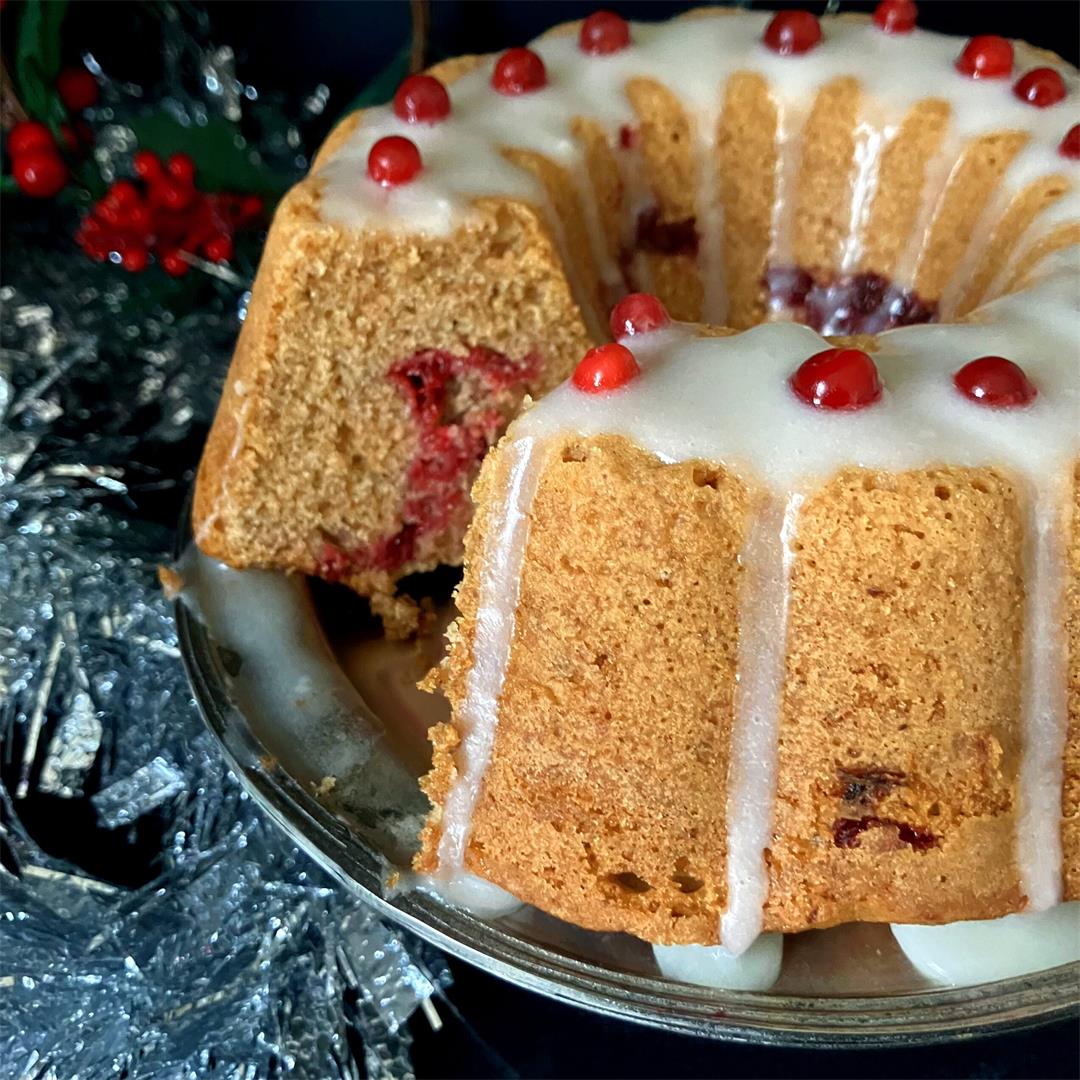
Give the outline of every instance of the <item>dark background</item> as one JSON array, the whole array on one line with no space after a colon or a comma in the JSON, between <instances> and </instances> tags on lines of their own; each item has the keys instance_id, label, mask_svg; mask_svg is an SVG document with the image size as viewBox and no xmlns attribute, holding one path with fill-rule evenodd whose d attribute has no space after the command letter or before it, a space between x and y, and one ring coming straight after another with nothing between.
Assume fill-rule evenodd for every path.
<instances>
[{"instance_id":1,"label":"dark background","mask_svg":"<svg viewBox=\"0 0 1080 1080\"><path fill-rule=\"evenodd\" d=\"M601 1017L511 987L453 960L456 982L447 1001L436 1002L445 1027L436 1035L419 1013L413 1022L418 1077L536 1076L541 1077L759 1076L764 1077L1075 1077L1080 1075L1080 1042L1075 1022L960 1044L891 1051L796 1051L718 1043L668 1034ZM401 0L355 3L326 0L251 3L217 0L205 7L214 39L237 50L239 76L258 87L303 96L321 82L330 89L330 102L315 138L327 131L365 84L383 69L411 34L409 5ZM589 14L596 5L562 0L435 0L431 7L428 61L459 53L491 51L525 42L553 24ZM1076 63L1080 40L1080 5L1072 0L1022 0L995 2L921 2L919 25L956 34L993 33L1025 39ZM70 62L89 50L113 77L153 84L160 71L155 18L140 4L81 0L72 4L64 27ZM696 4L615 2L607 5L628 18L662 19ZM93 871L118 882L130 877L130 867L97 865ZM820 13L823 4L747 4L751 7L807 7ZM844 2L842 11L870 11L874 3ZM48 834L47 814L32 824Z\"/></svg>"}]
</instances>

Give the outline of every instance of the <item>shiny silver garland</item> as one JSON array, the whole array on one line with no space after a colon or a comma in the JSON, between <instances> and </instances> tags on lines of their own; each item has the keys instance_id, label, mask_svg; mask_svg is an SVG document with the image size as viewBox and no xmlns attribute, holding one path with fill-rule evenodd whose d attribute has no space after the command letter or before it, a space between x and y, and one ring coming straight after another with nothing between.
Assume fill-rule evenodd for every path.
<instances>
[{"instance_id":1,"label":"shiny silver garland","mask_svg":"<svg viewBox=\"0 0 1080 1080\"><path fill-rule=\"evenodd\" d=\"M0 1077L409 1076L408 1017L448 985L449 973L438 954L384 923L292 846L248 798L197 715L180 663L171 608L157 586L156 566L169 558L173 526L237 330L253 265L241 257L225 277L193 274L179 285L155 271L136 276L85 261L70 242L72 217L57 208L5 223L0 384ZM173 114L197 122L208 113L235 122L260 95L237 80L229 48L204 48L174 12L164 30L170 72L160 101ZM95 152L104 174L123 170L136 141L125 110L147 107L136 87L107 86ZM298 128L265 126L255 150L302 169ZM62 839L67 858L46 852L34 837ZM308 117L326 105L320 89L304 104ZM199 73L194 91L182 87L183 70Z\"/></svg>"}]
</instances>

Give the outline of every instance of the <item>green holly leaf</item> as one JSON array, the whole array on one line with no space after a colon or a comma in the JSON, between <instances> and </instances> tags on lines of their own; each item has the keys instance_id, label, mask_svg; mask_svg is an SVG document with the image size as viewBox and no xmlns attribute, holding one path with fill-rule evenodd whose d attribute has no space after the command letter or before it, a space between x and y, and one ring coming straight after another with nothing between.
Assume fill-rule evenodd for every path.
<instances>
[{"instance_id":1,"label":"green holly leaf","mask_svg":"<svg viewBox=\"0 0 1080 1080\"><path fill-rule=\"evenodd\" d=\"M197 185L201 190L253 193L275 200L291 186L291 177L269 172L258 151L241 136L234 125L222 119L212 119L202 126L187 126L168 115L159 113L138 118L130 122L140 148L150 150L164 158L174 153L184 153L190 156L195 164Z\"/></svg>"},{"instance_id":2,"label":"green holly leaf","mask_svg":"<svg viewBox=\"0 0 1080 1080\"><path fill-rule=\"evenodd\" d=\"M30 115L48 124L58 136L58 126L66 119L66 111L54 85L60 70L61 58L60 30L66 12L67 0L27 0L19 21L14 63L16 79L22 104Z\"/></svg>"}]
</instances>

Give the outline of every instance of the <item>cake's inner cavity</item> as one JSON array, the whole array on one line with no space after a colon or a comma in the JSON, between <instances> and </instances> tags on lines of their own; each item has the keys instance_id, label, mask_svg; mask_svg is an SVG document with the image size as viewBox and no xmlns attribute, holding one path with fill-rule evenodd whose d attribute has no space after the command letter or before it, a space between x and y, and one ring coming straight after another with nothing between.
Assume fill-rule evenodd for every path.
<instances>
[{"instance_id":1,"label":"cake's inner cavity","mask_svg":"<svg viewBox=\"0 0 1080 1080\"><path fill-rule=\"evenodd\" d=\"M400 528L365 546L348 550L328 539L325 543L319 573L330 580L340 579L351 571L374 570L393 572L422 554L424 540L436 538L448 530L463 531L471 513L469 491L483 457L517 411L528 384L541 367L535 352L518 361L494 350L477 345L464 356L430 348L392 364L386 375L402 394L417 430L417 445L407 470Z\"/></svg>"},{"instance_id":2,"label":"cake's inner cavity","mask_svg":"<svg viewBox=\"0 0 1080 1080\"><path fill-rule=\"evenodd\" d=\"M870 272L841 275L812 274L801 267L770 267L765 280L769 310L773 317L781 316L804 324L824 335L874 334L901 326L937 321L937 304L924 301L913 291L901 289L884 276Z\"/></svg>"}]
</instances>

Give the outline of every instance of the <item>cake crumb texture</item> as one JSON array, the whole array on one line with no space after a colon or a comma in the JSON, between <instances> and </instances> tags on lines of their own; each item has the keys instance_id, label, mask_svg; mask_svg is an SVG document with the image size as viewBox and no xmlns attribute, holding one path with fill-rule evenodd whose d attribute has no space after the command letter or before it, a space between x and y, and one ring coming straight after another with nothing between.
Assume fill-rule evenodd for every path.
<instances>
[{"instance_id":1,"label":"cake crumb texture","mask_svg":"<svg viewBox=\"0 0 1080 1080\"><path fill-rule=\"evenodd\" d=\"M992 469L936 468L896 474L849 469L809 497L800 512L795 546L773 840L768 849L771 885L766 908L767 927L792 930L851 921L937 922L995 917L1023 907L1015 849L1017 774L1021 750L1021 667L1024 601L1022 501L1010 482Z\"/></svg>"}]
</instances>

